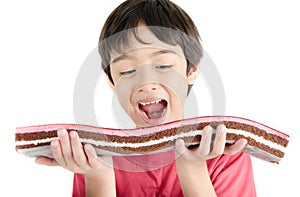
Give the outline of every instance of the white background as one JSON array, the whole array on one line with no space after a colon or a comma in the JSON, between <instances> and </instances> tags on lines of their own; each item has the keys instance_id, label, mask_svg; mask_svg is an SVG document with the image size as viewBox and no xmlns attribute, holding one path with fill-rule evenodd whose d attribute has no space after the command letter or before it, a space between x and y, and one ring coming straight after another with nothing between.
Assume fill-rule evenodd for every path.
<instances>
[{"instance_id":1,"label":"white background","mask_svg":"<svg viewBox=\"0 0 300 197\"><path fill-rule=\"evenodd\" d=\"M1 113L0 152L1 193L11 196L70 196L72 185L72 173L57 167L52 168L35 165L34 160L15 153L14 148L14 135L15 127L29 125L53 123L68 123L73 122L73 89L78 71L88 54L96 47L101 28L107 16L121 1L75 1L65 0L39 1L29 0L27 1L11 1L0 5L1 25L0 38L1 56L0 60L1 74ZM299 116L299 69L300 64L299 55L300 38L299 21L300 16L299 7L296 0L276 1L267 0L263 1L258 0L246 1L231 0L225 1L199 1L197 6L194 1L181 1L175 1L188 12L198 26L205 48L215 63L222 77L226 95L226 115L240 116L261 122L291 135L290 145L283 161L278 165L265 162L253 158L253 166L258 196L296 196L299 190L297 180L300 175L299 166L300 135ZM112 126L113 119L110 115L111 109L111 93L103 81L103 85L100 91L95 93L97 101L97 111L100 124L107 126ZM198 102L202 105L205 100L200 97Z\"/></svg>"}]
</instances>

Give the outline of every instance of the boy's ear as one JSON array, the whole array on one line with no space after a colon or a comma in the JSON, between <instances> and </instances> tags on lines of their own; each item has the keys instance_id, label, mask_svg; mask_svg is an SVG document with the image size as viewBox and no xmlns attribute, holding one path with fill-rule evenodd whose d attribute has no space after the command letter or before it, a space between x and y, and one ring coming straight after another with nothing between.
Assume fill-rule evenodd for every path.
<instances>
[{"instance_id":1,"label":"boy's ear","mask_svg":"<svg viewBox=\"0 0 300 197\"><path fill-rule=\"evenodd\" d=\"M199 64L198 64L193 67L192 68L189 72L187 76L188 84L191 85L195 83L196 79L197 79L199 74L198 72L199 68Z\"/></svg>"},{"instance_id":2,"label":"boy's ear","mask_svg":"<svg viewBox=\"0 0 300 197\"><path fill-rule=\"evenodd\" d=\"M105 74L106 78L108 84L112 91L113 90L114 90L115 85L114 87L114 85L109 78L107 74Z\"/></svg>"}]
</instances>

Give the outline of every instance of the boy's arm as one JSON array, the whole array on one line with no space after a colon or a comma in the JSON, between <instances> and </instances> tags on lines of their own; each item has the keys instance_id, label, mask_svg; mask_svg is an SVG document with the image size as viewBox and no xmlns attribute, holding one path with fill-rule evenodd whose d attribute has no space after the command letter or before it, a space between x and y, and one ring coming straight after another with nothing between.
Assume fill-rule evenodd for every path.
<instances>
[{"instance_id":1,"label":"boy's arm","mask_svg":"<svg viewBox=\"0 0 300 197\"><path fill-rule=\"evenodd\" d=\"M189 197L189 196L196 197L215 197L217 196L214 189L207 170L206 162L201 161L194 166L192 165L187 165L186 166L184 162L177 161L176 166L178 175L182 189L184 196Z\"/></svg>"},{"instance_id":2,"label":"boy's arm","mask_svg":"<svg viewBox=\"0 0 300 197\"><path fill-rule=\"evenodd\" d=\"M114 171L112 165L112 158L107 156L98 157L95 150L92 146L88 144L82 145L78 135L74 130L69 133L64 129L58 131L58 140L53 140L51 143L51 148L54 159L51 158L41 157L36 158L36 163L44 165L53 166L60 166L71 171L75 173L83 174L85 177L86 192L86 196L116 196L115 180Z\"/></svg>"},{"instance_id":3,"label":"boy's arm","mask_svg":"<svg viewBox=\"0 0 300 197\"><path fill-rule=\"evenodd\" d=\"M115 181L114 171L113 168L109 168L105 171L101 172L101 174L99 174L85 175L86 195L87 197L92 196L90 197L96 196L98 197L103 196L105 197L116 196Z\"/></svg>"},{"instance_id":4,"label":"boy's arm","mask_svg":"<svg viewBox=\"0 0 300 197\"><path fill-rule=\"evenodd\" d=\"M113 167L112 166L112 158L107 156L97 157L97 155L94 149L90 146L88 151L93 154L92 155L93 159L89 159L89 163L91 166L95 166L99 165L99 161L105 166L99 167L102 168L102 169L89 172L85 174L85 175L86 197L95 197L93 196L101 197L101 196L105 197L109 197L116 196L115 176Z\"/></svg>"},{"instance_id":5,"label":"boy's arm","mask_svg":"<svg viewBox=\"0 0 300 197\"><path fill-rule=\"evenodd\" d=\"M183 140L177 140L175 145L178 159L176 161L176 166L179 179L183 192L185 196L203 196L208 197L213 196L217 196L211 181L209 175L206 163L206 160L211 159L220 155L225 154L233 154L243 149L247 142L246 140L239 140L234 144L230 146L225 146L226 140L226 128L224 125L220 125L216 130L216 135L214 143L211 148L211 137L213 132L213 128L209 126L205 127L203 131L201 141L199 147L196 149L190 150L186 148Z\"/></svg>"}]
</instances>

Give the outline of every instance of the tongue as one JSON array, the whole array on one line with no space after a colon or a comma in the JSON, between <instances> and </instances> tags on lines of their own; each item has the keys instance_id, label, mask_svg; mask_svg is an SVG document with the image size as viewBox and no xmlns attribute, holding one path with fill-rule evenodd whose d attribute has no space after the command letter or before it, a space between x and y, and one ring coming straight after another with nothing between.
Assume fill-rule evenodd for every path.
<instances>
[{"instance_id":1,"label":"tongue","mask_svg":"<svg viewBox=\"0 0 300 197\"><path fill-rule=\"evenodd\" d=\"M151 104L144 106L141 107L141 108L147 115L150 119L155 119L159 118L162 114L164 109L164 105L160 103L155 103L157 104Z\"/></svg>"}]
</instances>

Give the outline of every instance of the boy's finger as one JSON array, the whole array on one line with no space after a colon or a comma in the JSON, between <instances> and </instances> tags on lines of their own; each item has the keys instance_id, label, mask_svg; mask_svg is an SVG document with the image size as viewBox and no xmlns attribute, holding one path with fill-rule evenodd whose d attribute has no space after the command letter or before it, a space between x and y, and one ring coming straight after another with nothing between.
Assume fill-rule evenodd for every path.
<instances>
[{"instance_id":1,"label":"boy's finger","mask_svg":"<svg viewBox=\"0 0 300 197\"><path fill-rule=\"evenodd\" d=\"M85 144L84 147L85 152L87 156L88 162L91 168L95 169L95 168L99 166L99 163L95 149L91 146L93 145L87 144Z\"/></svg>"},{"instance_id":2,"label":"boy's finger","mask_svg":"<svg viewBox=\"0 0 300 197\"><path fill-rule=\"evenodd\" d=\"M187 148L186 148L184 140L180 139L177 139L175 142L175 149L176 153L180 155L184 154L187 150Z\"/></svg>"},{"instance_id":3,"label":"boy's finger","mask_svg":"<svg viewBox=\"0 0 300 197\"><path fill-rule=\"evenodd\" d=\"M198 150L199 152L198 153L200 157L206 156L210 153L211 145L211 141L213 128L210 126L206 126L203 130L200 144Z\"/></svg>"},{"instance_id":4,"label":"boy's finger","mask_svg":"<svg viewBox=\"0 0 300 197\"><path fill-rule=\"evenodd\" d=\"M83 147L81 143L78 135L76 131L71 131L69 134L71 140L71 146L73 157L73 158L78 166L83 167L87 167L87 159L85 154L83 150Z\"/></svg>"},{"instance_id":5,"label":"boy's finger","mask_svg":"<svg viewBox=\"0 0 300 197\"><path fill-rule=\"evenodd\" d=\"M68 166L73 163L73 158L71 150L70 142L68 133L66 129L59 129L57 133L60 143L63 156L65 160L67 166Z\"/></svg>"},{"instance_id":6,"label":"boy's finger","mask_svg":"<svg viewBox=\"0 0 300 197\"><path fill-rule=\"evenodd\" d=\"M54 158L57 162L57 163L63 167L66 167L67 164L63 156L60 144L58 140L55 140L51 141L51 150Z\"/></svg>"},{"instance_id":7,"label":"boy's finger","mask_svg":"<svg viewBox=\"0 0 300 197\"><path fill-rule=\"evenodd\" d=\"M225 149L224 153L227 154L234 154L242 150L245 146L247 144L247 140L245 139L240 139L233 144L234 145L226 146Z\"/></svg>"},{"instance_id":8,"label":"boy's finger","mask_svg":"<svg viewBox=\"0 0 300 197\"><path fill-rule=\"evenodd\" d=\"M35 160L36 163L41 165L52 166L59 166L59 165L56 160L51 158L40 156L41 157L36 157Z\"/></svg>"},{"instance_id":9,"label":"boy's finger","mask_svg":"<svg viewBox=\"0 0 300 197\"><path fill-rule=\"evenodd\" d=\"M225 125L221 124L223 125L219 125L216 130L216 136L214 142L213 148L211 152L214 156L218 155L223 154L225 146L226 140L226 129Z\"/></svg>"}]
</instances>

